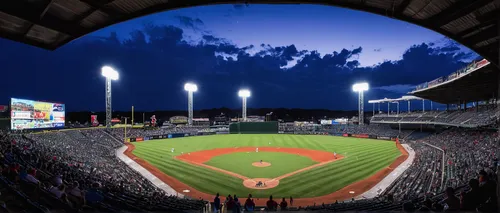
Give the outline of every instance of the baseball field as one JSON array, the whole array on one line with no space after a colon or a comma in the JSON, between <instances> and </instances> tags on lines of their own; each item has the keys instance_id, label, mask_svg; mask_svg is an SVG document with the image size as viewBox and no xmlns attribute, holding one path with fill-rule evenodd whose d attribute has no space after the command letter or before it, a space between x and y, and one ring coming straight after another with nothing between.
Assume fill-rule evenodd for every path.
<instances>
[{"instance_id":1,"label":"baseball field","mask_svg":"<svg viewBox=\"0 0 500 213\"><path fill-rule=\"evenodd\" d=\"M235 194L245 197L249 193L258 198L264 198L269 196L302 198L305 203L309 198L326 199L333 203L335 199L344 199L358 195L369 189L389 173L395 167L406 159L407 153L398 145L391 141L317 135L254 134L232 134L156 140L130 144L126 154L158 177L179 192L195 198L213 199L213 195L218 193L222 195Z\"/></svg>"}]
</instances>

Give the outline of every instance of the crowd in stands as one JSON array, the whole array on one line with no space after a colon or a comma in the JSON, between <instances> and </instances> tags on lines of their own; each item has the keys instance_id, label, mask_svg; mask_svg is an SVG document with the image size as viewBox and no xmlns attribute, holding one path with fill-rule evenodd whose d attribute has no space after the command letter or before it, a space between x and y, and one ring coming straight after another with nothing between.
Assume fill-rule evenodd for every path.
<instances>
[{"instance_id":1,"label":"crowd in stands","mask_svg":"<svg viewBox=\"0 0 500 213\"><path fill-rule=\"evenodd\" d=\"M52 211L63 210L67 212L90 211L94 210L107 212L128 211L138 212L153 211L162 211L175 212L179 211L204 208L205 203L199 200L183 199L165 193L113 155L116 148L123 145L122 143L103 130L78 130L22 135L0 133L0 168L1 172L0 181L1 188L8 188L13 196L18 199L4 200L6 209L19 207L19 203L11 202L20 199L25 199L31 203L23 208L38 211Z\"/></svg>"},{"instance_id":2,"label":"crowd in stands","mask_svg":"<svg viewBox=\"0 0 500 213\"><path fill-rule=\"evenodd\" d=\"M166 135L170 134L179 133L195 135L199 132L211 132L210 128L198 126L168 126L170 127L154 128L149 129L139 128L126 128L126 137L130 138L137 137L146 137L151 136ZM111 128L109 131L111 135L118 139L122 140L125 136L125 128Z\"/></svg>"},{"instance_id":3,"label":"crowd in stands","mask_svg":"<svg viewBox=\"0 0 500 213\"><path fill-rule=\"evenodd\" d=\"M29 209L33 211L64 210L68 212L92 210L107 211L167 211L172 212L193 209L203 209L206 203L200 200L186 199L166 194L138 173L115 157L115 149L123 145L124 128L114 128L110 130L98 129L60 131L45 133L15 134L0 132L0 183L1 191L0 204L4 203L5 208ZM302 133L309 131L316 132L320 131L336 134L365 134L392 137L399 136L401 142L409 145L416 155L411 166L374 199L342 201L305 207L301 210L338 211L365 210L369 211L412 210L426 210L438 211L460 209L469 210L496 211L496 176L500 146L497 133L484 130L468 130L452 128L436 134L395 130L386 125L351 125L280 125L280 129L286 129ZM204 127L177 127L160 129L127 129L129 136L141 137L177 133L197 133L211 130ZM255 209L251 195L242 204L235 195L227 197L219 206L235 211ZM266 208L270 210L297 208L292 205L294 199L280 199L275 201L271 198Z\"/></svg>"},{"instance_id":4,"label":"crowd in stands","mask_svg":"<svg viewBox=\"0 0 500 213\"><path fill-rule=\"evenodd\" d=\"M384 124L379 125L375 124L369 125L333 125L325 126L324 129L328 132L334 134L361 134L374 135L382 137L395 137L404 138L411 133L411 131L405 130L400 131L397 129L393 129L389 126Z\"/></svg>"},{"instance_id":5,"label":"crowd in stands","mask_svg":"<svg viewBox=\"0 0 500 213\"><path fill-rule=\"evenodd\" d=\"M372 117L371 123L392 122L405 122L409 123L414 122L420 122L433 123L444 124L463 125L482 126L486 126L495 123L498 117L498 113L495 105L482 105L478 107L473 107L461 110L439 111L430 111L424 112L420 111L412 112L394 113L390 114L384 113L379 113Z\"/></svg>"},{"instance_id":6,"label":"crowd in stands","mask_svg":"<svg viewBox=\"0 0 500 213\"><path fill-rule=\"evenodd\" d=\"M413 131L404 130L400 131L396 129L393 129L389 126L385 124L358 125L354 124L346 124L324 125L315 124L305 125L297 125L293 123L279 123L279 130L281 133L298 134L320 134L327 133L332 135L353 134L360 134L373 135L383 137L397 137L404 138Z\"/></svg>"}]
</instances>

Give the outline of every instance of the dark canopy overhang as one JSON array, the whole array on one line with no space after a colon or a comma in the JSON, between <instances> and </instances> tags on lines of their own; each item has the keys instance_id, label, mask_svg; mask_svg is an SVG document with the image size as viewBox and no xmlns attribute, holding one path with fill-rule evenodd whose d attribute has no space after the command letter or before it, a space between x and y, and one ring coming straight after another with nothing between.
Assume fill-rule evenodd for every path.
<instances>
[{"instance_id":1,"label":"dark canopy overhang","mask_svg":"<svg viewBox=\"0 0 500 213\"><path fill-rule=\"evenodd\" d=\"M493 98L497 98L499 85L498 82L498 77L499 73L496 67L492 63L478 70L451 81L439 85L431 88L413 92L410 94L426 99L445 104L455 104L462 103L465 101L469 102L489 100Z\"/></svg>"},{"instance_id":2,"label":"dark canopy overhang","mask_svg":"<svg viewBox=\"0 0 500 213\"><path fill-rule=\"evenodd\" d=\"M53 50L73 40L92 32L113 24L157 12L187 7L215 4L258 3L294 4L301 3L329 5L364 11L410 22L435 31L451 38L475 51L493 63L498 65L499 39L498 20L500 16L500 2L493 0L387 0L261 0L239 1L227 0L223 1L211 0L0 0L0 37L47 49Z\"/></svg>"}]
</instances>

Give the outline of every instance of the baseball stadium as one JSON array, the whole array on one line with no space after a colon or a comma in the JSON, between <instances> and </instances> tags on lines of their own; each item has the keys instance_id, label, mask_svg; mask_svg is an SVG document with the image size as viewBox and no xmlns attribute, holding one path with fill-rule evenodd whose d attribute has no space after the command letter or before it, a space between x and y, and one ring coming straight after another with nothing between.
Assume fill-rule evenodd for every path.
<instances>
[{"instance_id":1,"label":"baseball stadium","mask_svg":"<svg viewBox=\"0 0 500 213\"><path fill-rule=\"evenodd\" d=\"M354 83L348 88L341 88L356 96L357 111L347 117L323 115L324 111L289 118L297 109L277 109L263 113L247 109L247 103L260 97L245 87L236 92L242 107L234 110L213 109L209 115L193 109L199 85L188 80L179 88L187 97L187 110L175 111L167 116L156 111L136 113L133 105L128 112L113 112L111 85L123 75L111 66L103 65L99 73L105 82L105 112L84 112L85 122L67 120L69 113L64 103L24 99L12 97L8 105L0 108L0 148L0 212L239 212L296 211L325 212L366 211L389 212L434 211L499 212L500 178L500 124L499 96L500 72L500 4L493 0L464 1L384 0L359 1L292 1L335 6L364 11L416 24L444 35L477 53L482 57L447 75L413 86L410 92L402 96L379 99L365 100L364 93L370 91L370 78ZM179 1L125 0L68 0L62 1L16 1L0 3L0 37L6 39L49 50L58 49L80 37L114 24L162 11L220 3L195 0L189 3ZM272 3L287 4L292 2L276 0ZM243 3L238 1L226 1L221 3ZM250 1L250 3L269 3L264 1Z\"/></svg>"}]
</instances>

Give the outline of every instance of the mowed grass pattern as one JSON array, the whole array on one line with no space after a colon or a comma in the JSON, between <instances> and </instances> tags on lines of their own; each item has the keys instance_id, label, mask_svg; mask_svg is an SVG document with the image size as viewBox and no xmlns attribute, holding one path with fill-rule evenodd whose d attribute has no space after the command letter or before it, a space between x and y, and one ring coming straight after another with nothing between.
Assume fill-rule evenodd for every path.
<instances>
[{"instance_id":1,"label":"mowed grass pattern","mask_svg":"<svg viewBox=\"0 0 500 213\"><path fill-rule=\"evenodd\" d=\"M133 143L136 147L133 154L147 161L165 173L203 192L214 194L218 192L224 195L231 194L245 195L251 193L256 197L267 197L271 195L278 197L314 197L328 194L334 192L347 185L363 179L390 165L397 157L401 155L394 142L377 140L317 135L255 134L235 134L233 135L221 135L190 137L149 141L140 143ZM267 147L284 147L301 148L334 152L345 156L344 159L303 172L281 180L278 187L265 190L248 189L242 185L242 180L207 168L192 165L174 158L182 152L186 153L217 148L242 147ZM171 148L175 148L175 152L171 153Z\"/></svg>"},{"instance_id":2,"label":"mowed grass pattern","mask_svg":"<svg viewBox=\"0 0 500 213\"><path fill-rule=\"evenodd\" d=\"M205 164L240 174L250 178L275 178L288 173L319 163L314 161L307 157L294 154L274 152L264 152L239 152L217 156L213 158ZM267 167L256 167L251 164L262 160L271 163L271 166Z\"/></svg>"}]
</instances>

